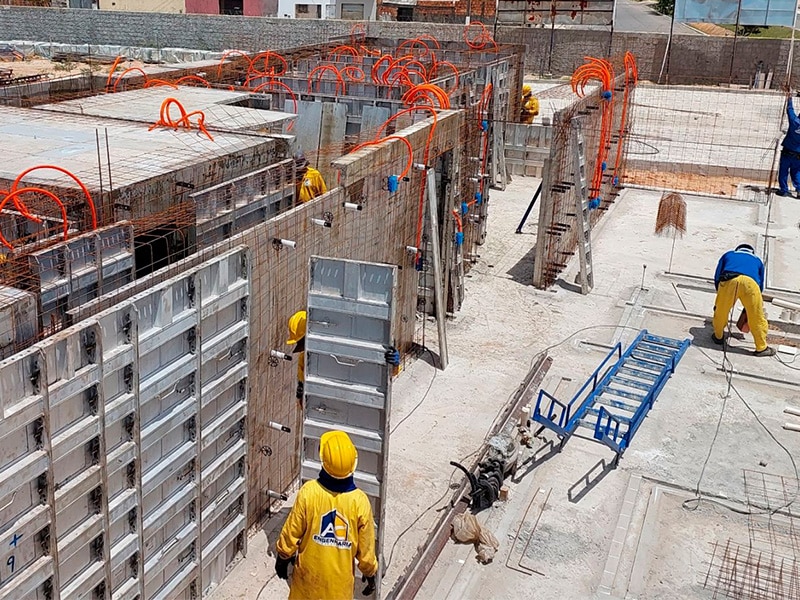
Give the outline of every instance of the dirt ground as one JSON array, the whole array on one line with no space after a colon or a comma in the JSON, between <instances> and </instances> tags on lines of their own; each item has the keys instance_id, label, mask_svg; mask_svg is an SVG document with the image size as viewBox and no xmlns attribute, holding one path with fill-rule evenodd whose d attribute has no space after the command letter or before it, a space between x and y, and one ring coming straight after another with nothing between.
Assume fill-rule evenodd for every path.
<instances>
[{"instance_id":1,"label":"dirt ground","mask_svg":"<svg viewBox=\"0 0 800 600\"><path fill-rule=\"evenodd\" d=\"M734 197L741 182L741 177L729 176L715 176L698 173L672 173L660 171L652 171L629 169L625 174L624 183L642 186L704 193ZM767 182L757 182L766 185Z\"/></svg>"},{"instance_id":2,"label":"dirt ground","mask_svg":"<svg viewBox=\"0 0 800 600\"><path fill-rule=\"evenodd\" d=\"M72 62L58 63L45 58L35 57L21 61L0 61L0 68L4 69L9 68L13 70L13 76L18 77L41 74L47 74L52 78L56 78L79 74L89 70L95 73L108 73L112 65L92 64L80 62ZM136 67L142 68L144 64L140 61L123 61L117 69L119 71L129 68Z\"/></svg>"}]
</instances>

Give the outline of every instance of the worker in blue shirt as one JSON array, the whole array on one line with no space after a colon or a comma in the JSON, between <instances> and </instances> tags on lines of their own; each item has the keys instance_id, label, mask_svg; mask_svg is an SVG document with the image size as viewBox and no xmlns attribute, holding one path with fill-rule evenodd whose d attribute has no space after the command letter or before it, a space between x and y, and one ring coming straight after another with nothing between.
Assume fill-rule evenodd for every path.
<instances>
[{"instance_id":1,"label":"worker in blue shirt","mask_svg":"<svg viewBox=\"0 0 800 600\"><path fill-rule=\"evenodd\" d=\"M714 309L713 324L713 341L718 344L724 344L724 330L728 324L730 312L737 300L741 301L746 311L750 328L754 339L756 356L775 356L775 349L767 346L768 323L764 314L762 293L764 286L764 264L756 254L754 248L748 244L740 244L733 250L727 252L720 258L716 270L714 280L717 291Z\"/></svg>"},{"instance_id":2,"label":"worker in blue shirt","mask_svg":"<svg viewBox=\"0 0 800 600\"><path fill-rule=\"evenodd\" d=\"M783 196L789 196L788 178L790 174L798 197L800 197L800 119L793 109L792 97L789 97L787 105L788 130L783 140L780 158L778 179L779 189L776 195Z\"/></svg>"}]
</instances>

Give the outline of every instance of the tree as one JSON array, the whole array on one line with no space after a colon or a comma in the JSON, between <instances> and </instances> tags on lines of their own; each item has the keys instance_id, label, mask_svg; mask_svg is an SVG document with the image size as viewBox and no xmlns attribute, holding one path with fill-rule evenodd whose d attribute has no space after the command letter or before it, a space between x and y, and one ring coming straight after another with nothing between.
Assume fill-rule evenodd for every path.
<instances>
[{"instance_id":1,"label":"tree","mask_svg":"<svg viewBox=\"0 0 800 600\"><path fill-rule=\"evenodd\" d=\"M675 0L658 0L655 7L657 11L665 15L672 16L674 11Z\"/></svg>"}]
</instances>

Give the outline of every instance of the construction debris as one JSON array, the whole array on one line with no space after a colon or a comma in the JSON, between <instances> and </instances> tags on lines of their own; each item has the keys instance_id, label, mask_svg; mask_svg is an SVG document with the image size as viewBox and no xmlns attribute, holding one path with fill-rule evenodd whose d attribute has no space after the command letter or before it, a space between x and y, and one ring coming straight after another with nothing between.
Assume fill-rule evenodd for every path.
<instances>
[{"instance_id":1,"label":"construction debris","mask_svg":"<svg viewBox=\"0 0 800 600\"><path fill-rule=\"evenodd\" d=\"M483 564L487 564L492 561L496 552L499 548L499 542L493 534L482 526L474 514L468 513L463 513L455 516L452 523L452 533L456 541L463 543L473 543L477 552L476 559Z\"/></svg>"}]
</instances>

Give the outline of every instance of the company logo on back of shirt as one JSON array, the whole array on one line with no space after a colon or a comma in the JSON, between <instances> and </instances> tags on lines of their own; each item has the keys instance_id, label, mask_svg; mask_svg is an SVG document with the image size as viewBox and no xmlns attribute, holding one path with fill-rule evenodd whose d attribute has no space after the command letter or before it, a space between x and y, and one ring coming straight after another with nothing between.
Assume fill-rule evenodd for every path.
<instances>
[{"instance_id":1,"label":"company logo on back of shirt","mask_svg":"<svg viewBox=\"0 0 800 600\"><path fill-rule=\"evenodd\" d=\"M334 509L329 512L321 516L320 523L319 533L313 536L313 540L318 544L325 546L334 546L341 549L350 549L353 543L348 540L349 522Z\"/></svg>"}]
</instances>

